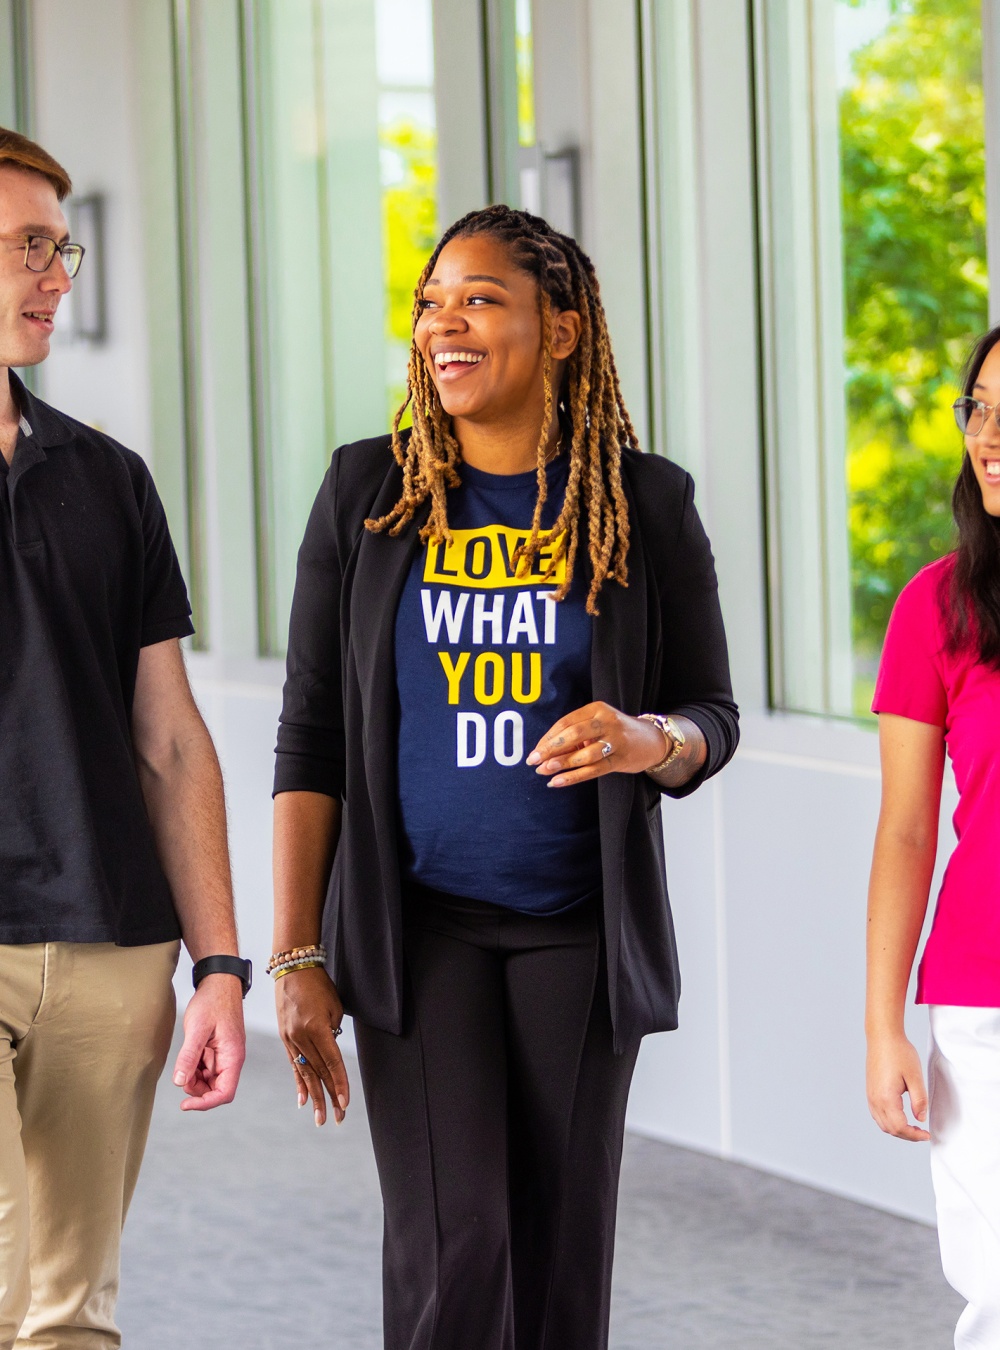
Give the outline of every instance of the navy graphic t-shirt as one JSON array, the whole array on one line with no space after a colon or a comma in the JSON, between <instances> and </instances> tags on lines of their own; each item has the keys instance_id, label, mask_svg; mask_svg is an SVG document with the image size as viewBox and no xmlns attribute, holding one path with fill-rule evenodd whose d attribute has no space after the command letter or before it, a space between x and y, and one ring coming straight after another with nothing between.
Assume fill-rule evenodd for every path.
<instances>
[{"instance_id":1,"label":"navy graphic t-shirt","mask_svg":"<svg viewBox=\"0 0 1000 1350\"><path fill-rule=\"evenodd\" d=\"M434 889L535 913L555 913L596 894L601 884L596 782L554 790L524 761L543 733L560 717L591 701L591 619L585 609L586 587L579 569L568 597L556 604L551 597L566 565L549 581L541 580L550 562L544 548L530 568L511 562L518 544L527 538L537 495L536 474L494 475L461 465L462 485L448 493L448 518L454 541L431 541L418 552L400 600L395 629L397 683L400 706L398 777L403 838L401 862L404 876ZM564 497L568 465L562 456L548 468L549 494L541 524L547 529L554 523Z\"/></svg>"}]
</instances>

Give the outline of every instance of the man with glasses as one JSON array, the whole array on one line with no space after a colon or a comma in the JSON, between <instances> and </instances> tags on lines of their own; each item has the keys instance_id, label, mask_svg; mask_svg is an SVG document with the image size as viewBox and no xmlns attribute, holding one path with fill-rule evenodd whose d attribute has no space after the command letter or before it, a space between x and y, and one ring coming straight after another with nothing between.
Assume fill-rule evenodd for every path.
<instances>
[{"instance_id":1,"label":"man with glasses","mask_svg":"<svg viewBox=\"0 0 1000 1350\"><path fill-rule=\"evenodd\" d=\"M185 1037L173 1073L186 1109L205 1110L232 1100L245 1053L241 997L249 984L249 963L238 959L221 778L215 752L189 690L178 640L191 633L190 608L163 511L148 471L139 456L32 397L10 367L37 366L48 354L56 312L83 260L84 249L70 241L61 203L72 187L64 169L39 146L0 127L0 1058L0 1347L119 1347L115 1320L121 1228L143 1154L155 1087L169 1047L174 1017L172 981L181 937L193 959L196 990L185 1015Z\"/></svg>"}]
</instances>

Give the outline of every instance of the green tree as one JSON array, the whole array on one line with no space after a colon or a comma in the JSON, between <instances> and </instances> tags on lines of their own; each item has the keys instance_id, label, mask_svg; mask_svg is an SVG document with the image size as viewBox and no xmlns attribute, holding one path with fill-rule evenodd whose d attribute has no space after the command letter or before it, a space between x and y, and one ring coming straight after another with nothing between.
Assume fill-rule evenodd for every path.
<instances>
[{"instance_id":1,"label":"green tree","mask_svg":"<svg viewBox=\"0 0 1000 1350\"><path fill-rule=\"evenodd\" d=\"M950 548L952 531L949 494L961 460L951 408L955 391L945 385L938 386L937 403L931 412L915 411L908 426L908 442L903 446L885 436L873 435L848 456L849 515L856 628L877 652L894 602L902 587L927 561L941 556Z\"/></svg>"},{"instance_id":2,"label":"green tree","mask_svg":"<svg viewBox=\"0 0 1000 1350\"><path fill-rule=\"evenodd\" d=\"M387 315L388 336L410 345L411 317L416 282L436 242L436 137L433 131L408 119L399 119L380 132L380 147L393 156L401 171L397 181L383 189L383 225L386 253Z\"/></svg>"},{"instance_id":3,"label":"green tree","mask_svg":"<svg viewBox=\"0 0 1000 1350\"><path fill-rule=\"evenodd\" d=\"M386 336L389 349L390 369L387 397L390 423L405 395L405 371L411 336L411 317L416 283L437 239L437 178L436 135L434 130L406 117L380 129L380 146L385 162L392 167L391 181L383 186L382 201L386 297ZM409 425L409 412L403 425Z\"/></svg>"},{"instance_id":4,"label":"green tree","mask_svg":"<svg viewBox=\"0 0 1000 1350\"><path fill-rule=\"evenodd\" d=\"M887 29L853 56L853 81L841 96L840 117L846 320L849 509L855 642L860 653L877 653L894 598L915 570L950 547L949 491L960 461L961 444L948 411L969 345L987 324L985 161L980 0L896 0Z\"/></svg>"}]
</instances>

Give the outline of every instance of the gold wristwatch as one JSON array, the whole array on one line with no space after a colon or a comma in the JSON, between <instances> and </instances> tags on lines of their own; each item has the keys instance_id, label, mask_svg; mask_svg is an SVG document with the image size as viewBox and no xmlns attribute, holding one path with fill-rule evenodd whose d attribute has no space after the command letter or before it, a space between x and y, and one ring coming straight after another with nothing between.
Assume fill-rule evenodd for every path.
<instances>
[{"instance_id":1,"label":"gold wristwatch","mask_svg":"<svg viewBox=\"0 0 1000 1350\"><path fill-rule=\"evenodd\" d=\"M658 763L646 769L647 773L654 774L666 768L677 758L686 742L686 737L671 717L650 713L639 714L639 720L646 720L656 725L663 735L668 748L666 756Z\"/></svg>"}]
</instances>

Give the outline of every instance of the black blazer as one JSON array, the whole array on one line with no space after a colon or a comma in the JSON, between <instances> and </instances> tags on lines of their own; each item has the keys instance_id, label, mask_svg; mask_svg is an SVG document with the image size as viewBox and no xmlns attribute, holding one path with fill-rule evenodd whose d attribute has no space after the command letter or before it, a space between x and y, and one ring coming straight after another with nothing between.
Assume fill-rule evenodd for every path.
<instances>
[{"instance_id":1,"label":"black blazer","mask_svg":"<svg viewBox=\"0 0 1000 1350\"><path fill-rule=\"evenodd\" d=\"M397 605L429 506L394 537L365 531L364 518L385 514L401 495L402 475L384 435L338 448L313 507L298 558L274 791L307 790L343 798L343 820L322 922L331 973L347 1011L373 1026L399 1034L403 1016L401 885L398 861L396 742L398 710L394 662L394 630ZM693 503L693 481L681 468L660 457L628 450L623 454L623 480L631 522L627 588L609 581L599 593L592 643L592 696L632 715L644 711L683 714L702 727L708 746L707 763L693 780L667 795L685 796L730 759L738 742L738 712L733 700L712 552ZM665 877L659 788L647 775L611 774L598 779L604 922L609 995L618 1052L645 1033L677 1027L679 972Z\"/></svg>"}]
</instances>

